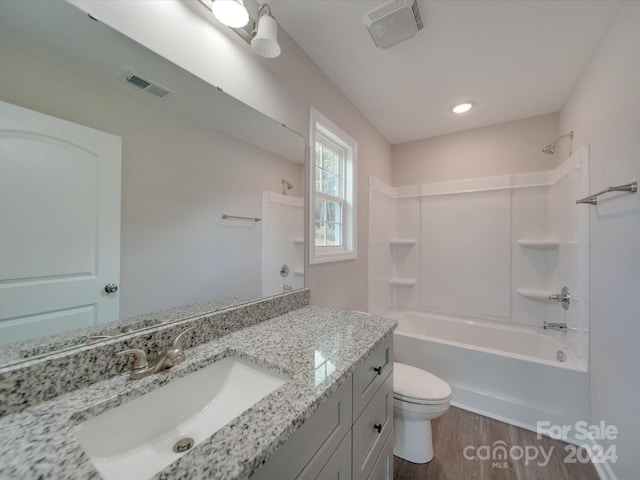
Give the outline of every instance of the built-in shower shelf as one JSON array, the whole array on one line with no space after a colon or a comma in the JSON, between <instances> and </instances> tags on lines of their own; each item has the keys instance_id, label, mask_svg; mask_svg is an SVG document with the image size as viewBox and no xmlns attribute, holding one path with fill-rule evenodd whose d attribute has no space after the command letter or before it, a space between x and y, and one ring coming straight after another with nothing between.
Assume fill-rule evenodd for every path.
<instances>
[{"instance_id":1,"label":"built-in shower shelf","mask_svg":"<svg viewBox=\"0 0 640 480\"><path fill-rule=\"evenodd\" d=\"M403 287L407 288L414 287L416 284L416 279L406 278L392 278L390 281L390 285L394 287Z\"/></svg>"},{"instance_id":2,"label":"built-in shower shelf","mask_svg":"<svg viewBox=\"0 0 640 480\"><path fill-rule=\"evenodd\" d=\"M294 270L294 275L303 276L304 276L304 271L302 270Z\"/></svg>"},{"instance_id":3,"label":"built-in shower shelf","mask_svg":"<svg viewBox=\"0 0 640 480\"><path fill-rule=\"evenodd\" d=\"M392 246L398 247L403 246L413 246L417 243L416 239L406 238L404 239L391 239L389 243Z\"/></svg>"},{"instance_id":4,"label":"built-in shower shelf","mask_svg":"<svg viewBox=\"0 0 640 480\"><path fill-rule=\"evenodd\" d=\"M293 243L297 245L304 245L304 239L302 238L297 238L293 240Z\"/></svg>"},{"instance_id":5,"label":"built-in shower shelf","mask_svg":"<svg viewBox=\"0 0 640 480\"><path fill-rule=\"evenodd\" d=\"M535 249L540 250L554 250L559 248L559 241L556 239L521 239L517 242L520 247Z\"/></svg>"},{"instance_id":6,"label":"built-in shower shelf","mask_svg":"<svg viewBox=\"0 0 640 480\"><path fill-rule=\"evenodd\" d=\"M530 289L518 289L517 293L522 296L529 299L542 302L552 302L548 297L556 292L542 290Z\"/></svg>"}]
</instances>

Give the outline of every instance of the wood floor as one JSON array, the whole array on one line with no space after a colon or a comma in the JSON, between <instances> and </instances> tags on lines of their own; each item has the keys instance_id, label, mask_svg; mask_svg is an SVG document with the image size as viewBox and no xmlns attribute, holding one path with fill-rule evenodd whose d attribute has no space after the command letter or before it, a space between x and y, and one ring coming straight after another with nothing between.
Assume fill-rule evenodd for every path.
<instances>
[{"instance_id":1,"label":"wood floor","mask_svg":"<svg viewBox=\"0 0 640 480\"><path fill-rule=\"evenodd\" d=\"M545 437L537 439L535 433L457 408L451 407L443 416L432 421L434 448L434 457L432 461L423 465L413 464L394 456L394 480L598 480L599 478L592 463L565 463L565 457L580 458L580 453L571 457L569 453L576 453L573 446L569 446L565 443ZM502 445L514 454L505 460L491 459L492 453L499 450L492 447ZM526 449L532 458L537 452L538 458L530 460L516 459ZM543 459L542 450L548 462ZM486 445L484 449L477 448Z\"/></svg>"}]
</instances>

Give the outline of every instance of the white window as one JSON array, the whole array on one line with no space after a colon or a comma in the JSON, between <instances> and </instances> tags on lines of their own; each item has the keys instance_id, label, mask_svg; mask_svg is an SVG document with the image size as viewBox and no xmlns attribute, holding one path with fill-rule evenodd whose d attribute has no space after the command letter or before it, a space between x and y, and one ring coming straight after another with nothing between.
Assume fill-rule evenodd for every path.
<instances>
[{"instance_id":1,"label":"white window","mask_svg":"<svg viewBox=\"0 0 640 480\"><path fill-rule=\"evenodd\" d=\"M334 124L312 107L311 114L311 130L310 135L311 155L310 182L311 188L310 211L310 264L352 259L356 259L356 212L355 205L356 191L355 187L357 143Z\"/></svg>"}]
</instances>

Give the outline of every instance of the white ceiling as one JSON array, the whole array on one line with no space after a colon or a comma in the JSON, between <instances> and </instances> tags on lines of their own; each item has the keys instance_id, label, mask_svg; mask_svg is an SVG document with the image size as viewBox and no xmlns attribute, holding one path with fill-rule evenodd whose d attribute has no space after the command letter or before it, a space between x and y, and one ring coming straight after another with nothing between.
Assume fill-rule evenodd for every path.
<instances>
[{"instance_id":1,"label":"white ceiling","mask_svg":"<svg viewBox=\"0 0 640 480\"><path fill-rule=\"evenodd\" d=\"M361 20L364 13L383 4L386 0L270 0L272 11L279 24L348 97L392 145L448 133L559 111L606 31L622 2L611 0L591 1L585 0L419 1L425 27L412 39L385 50L376 48ZM455 102L472 99L477 102L476 109L456 117L448 111Z\"/></svg>"}]
</instances>

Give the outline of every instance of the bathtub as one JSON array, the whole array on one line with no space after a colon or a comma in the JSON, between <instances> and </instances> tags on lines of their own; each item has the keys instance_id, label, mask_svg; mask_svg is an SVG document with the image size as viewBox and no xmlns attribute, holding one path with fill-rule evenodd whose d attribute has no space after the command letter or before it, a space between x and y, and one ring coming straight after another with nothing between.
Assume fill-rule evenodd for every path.
<instances>
[{"instance_id":1,"label":"bathtub","mask_svg":"<svg viewBox=\"0 0 640 480\"><path fill-rule=\"evenodd\" d=\"M384 315L399 322L394 335L394 360L424 369L438 376L449 383L452 389L452 405L537 432L539 421L549 425L574 425L579 421L589 421L589 381L586 362L578 358L561 342L562 334L533 328L502 325L497 323L465 320L411 311L393 312ZM565 440L577 443L571 434L572 428ZM558 361L559 350L566 361Z\"/></svg>"}]
</instances>

